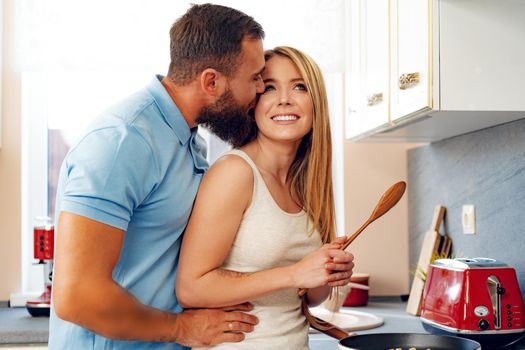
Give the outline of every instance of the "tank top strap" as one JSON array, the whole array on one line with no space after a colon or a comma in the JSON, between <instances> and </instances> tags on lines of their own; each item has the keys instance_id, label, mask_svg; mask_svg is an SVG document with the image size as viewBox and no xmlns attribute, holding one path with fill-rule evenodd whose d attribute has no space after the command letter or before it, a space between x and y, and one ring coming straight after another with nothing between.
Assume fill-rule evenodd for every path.
<instances>
[{"instance_id":1,"label":"tank top strap","mask_svg":"<svg viewBox=\"0 0 525 350\"><path fill-rule=\"evenodd\" d=\"M229 155L235 155L242 158L249 164L252 169L254 181L252 200L249 209L246 210L249 212L252 206L263 207L276 215L284 215L289 217L303 216L307 214L303 210L297 213L289 213L280 208L276 201L275 201L260 172L256 165L247 153L238 149L234 149L224 154L224 156Z\"/></svg>"}]
</instances>

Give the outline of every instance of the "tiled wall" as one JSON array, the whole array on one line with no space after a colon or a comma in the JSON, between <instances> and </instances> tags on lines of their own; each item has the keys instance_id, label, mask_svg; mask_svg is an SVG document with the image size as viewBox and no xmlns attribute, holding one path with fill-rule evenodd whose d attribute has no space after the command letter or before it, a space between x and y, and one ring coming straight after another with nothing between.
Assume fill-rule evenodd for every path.
<instances>
[{"instance_id":1,"label":"tiled wall","mask_svg":"<svg viewBox=\"0 0 525 350\"><path fill-rule=\"evenodd\" d=\"M515 267L522 293L525 297L525 119L437 142L408 151L408 195L410 264L412 269L416 266L423 235L430 228L434 207L439 203L447 208L443 230L453 239L453 251L457 257L472 257L481 256L501 260ZM462 234L461 212L463 204L474 204L476 209L476 235L466 235Z\"/></svg>"}]
</instances>

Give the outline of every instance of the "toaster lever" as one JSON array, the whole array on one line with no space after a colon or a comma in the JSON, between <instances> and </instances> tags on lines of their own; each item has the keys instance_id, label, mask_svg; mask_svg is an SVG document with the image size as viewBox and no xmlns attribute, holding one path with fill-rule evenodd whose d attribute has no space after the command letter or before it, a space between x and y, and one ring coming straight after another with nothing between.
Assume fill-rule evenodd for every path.
<instances>
[{"instance_id":1,"label":"toaster lever","mask_svg":"<svg viewBox=\"0 0 525 350\"><path fill-rule=\"evenodd\" d=\"M505 289L501 285L499 279L494 275L492 275L487 278L486 283L489 293L492 305L494 317L495 329L501 329L501 296L505 293Z\"/></svg>"}]
</instances>

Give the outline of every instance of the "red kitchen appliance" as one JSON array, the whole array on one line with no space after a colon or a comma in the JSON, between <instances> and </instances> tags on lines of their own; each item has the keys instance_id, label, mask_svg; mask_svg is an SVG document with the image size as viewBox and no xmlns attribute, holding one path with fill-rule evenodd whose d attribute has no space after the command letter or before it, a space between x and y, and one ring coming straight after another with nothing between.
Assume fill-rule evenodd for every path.
<instances>
[{"instance_id":1,"label":"red kitchen appliance","mask_svg":"<svg viewBox=\"0 0 525 350\"><path fill-rule=\"evenodd\" d=\"M45 288L42 294L33 300L28 300L26 303L26 307L29 313L34 317L45 316L49 316L50 312L52 281L52 274L54 254L54 225L49 217L37 217L35 220L33 232L34 236L34 258L38 260L38 264L42 264L44 272L44 282Z\"/></svg>"},{"instance_id":2,"label":"red kitchen appliance","mask_svg":"<svg viewBox=\"0 0 525 350\"><path fill-rule=\"evenodd\" d=\"M352 287L350 291L347 295L343 303L343 306L366 306L368 302L369 294L369 281L370 275L363 273L354 273L351 277L351 283L349 284ZM364 286L368 288L362 288L359 286Z\"/></svg>"},{"instance_id":3,"label":"red kitchen appliance","mask_svg":"<svg viewBox=\"0 0 525 350\"><path fill-rule=\"evenodd\" d=\"M431 264L428 271L422 301L421 320L425 329L432 333L453 335L472 339L481 343L484 349L489 348L498 348L517 341L525 332L525 313L522 297L514 269L501 261L485 258L457 258L455 259L440 259Z\"/></svg>"}]
</instances>

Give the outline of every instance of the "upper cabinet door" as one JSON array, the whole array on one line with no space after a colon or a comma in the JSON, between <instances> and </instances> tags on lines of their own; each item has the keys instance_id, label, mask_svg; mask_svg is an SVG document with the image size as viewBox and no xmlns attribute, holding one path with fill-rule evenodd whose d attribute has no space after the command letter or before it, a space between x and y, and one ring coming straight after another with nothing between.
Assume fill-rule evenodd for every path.
<instances>
[{"instance_id":1,"label":"upper cabinet door","mask_svg":"<svg viewBox=\"0 0 525 350\"><path fill-rule=\"evenodd\" d=\"M403 117L431 106L431 52L431 19L429 1L423 0L392 0L391 5L391 65L392 69L391 90L391 118L394 122Z\"/></svg>"},{"instance_id":2,"label":"upper cabinet door","mask_svg":"<svg viewBox=\"0 0 525 350\"><path fill-rule=\"evenodd\" d=\"M525 45L520 45L525 35L525 1L501 0L348 0L348 15L351 32L348 42L351 53L346 56L350 63L347 96L349 103L347 134L353 141L363 140L384 142L389 141L431 142L474 131L525 117L525 88Z\"/></svg>"},{"instance_id":3,"label":"upper cabinet door","mask_svg":"<svg viewBox=\"0 0 525 350\"><path fill-rule=\"evenodd\" d=\"M350 38L350 50L349 85L350 93L348 97L349 105L347 124L347 137L352 137L381 126L387 125L389 121L389 13L388 0L356 0L350 2L351 9Z\"/></svg>"}]
</instances>

